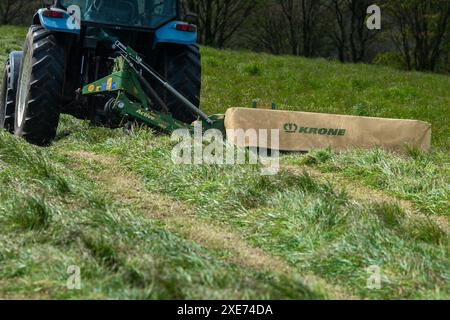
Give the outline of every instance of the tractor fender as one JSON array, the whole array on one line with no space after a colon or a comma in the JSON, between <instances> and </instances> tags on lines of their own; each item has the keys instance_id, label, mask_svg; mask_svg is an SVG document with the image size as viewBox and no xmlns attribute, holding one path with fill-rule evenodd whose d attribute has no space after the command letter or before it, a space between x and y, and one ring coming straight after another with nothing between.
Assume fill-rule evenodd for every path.
<instances>
[{"instance_id":1,"label":"tractor fender","mask_svg":"<svg viewBox=\"0 0 450 320\"><path fill-rule=\"evenodd\" d=\"M66 10L52 8L52 10L62 12L65 16L62 18L54 18L43 16L43 12L48 9L43 8L38 10L33 19L34 23L40 25L44 28L51 31L67 33L76 34L80 34L80 27L73 23L73 18Z\"/></svg>"},{"instance_id":2,"label":"tractor fender","mask_svg":"<svg viewBox=\"0 0 450 320\"><path fill-rule=\"evenodd\" d=\"M186 24L185 22L179 21L173 21L164 25L157 30L156 29L155 35L154 48L159 44L164 43L172 43L186 45L195 45L197 42L197 32L189 32L177 30L176 25L179 24Z\"/></svg>"}]
</instances>

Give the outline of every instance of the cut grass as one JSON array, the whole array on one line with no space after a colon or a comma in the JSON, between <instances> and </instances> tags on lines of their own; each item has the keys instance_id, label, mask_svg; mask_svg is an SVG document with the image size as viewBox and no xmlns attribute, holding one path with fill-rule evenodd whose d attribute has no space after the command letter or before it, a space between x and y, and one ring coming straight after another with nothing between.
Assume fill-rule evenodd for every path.
<instances>
[{"instance_id":1,"label":"cut grass","mask_svg":"<svg viewBox=\"0 0 450 320\"><path fill-rule=\"evenodd\" d=\"M3 132L0 135L1 146L13 146L9 157L1 157L1 163L14 171L14 175L7 171L1 171L0 177L3 182L0 192L0 228L3 240L0 246L0 278L7 282L0 288L0 296L4 298L15 297L31 297L35 294L42 298L82 298L199 299L204 297L222 299L300 298L304 299L326 297L323 293L311 290L298 279L265 271L253 270L224 260L220 251L208 249L166 230L156 221L148 218L145 214L127 207L86 176L88 168L72 173L67 173L67 165L74 160L47 150L46 155L41 154L42 149L37 149ZM67 268L72 265L80 266L82 273L82 287L80 291L67 289L66 282L68 278ZM36 164L30 174L26 162L14 160L11 152L41 157L40 165ZM48 184L48 176L63 176L69 188L61 190L59 184ZM18 193L17 185L23 186L23 194ZM49 164L51 158L55 163Z\"/></svg>"},{"instance_id":2,"label":"cut grass","mask_svg":"<svg viewBox=\"0 0 450 320\"><path fill-rule=\"evenodd\" d=\"M86 129L78 123L66 123L73 135L60 142L56 148L63 150L82 150L117 157L120 163L137 175L143 178L148 192L165 194L173 199L193 206L195 214L202 219L213 221L237 232L249 243L285 261L300 274L311 273L332 285L360 298L408 298L431 297L437 298L448 295L448 235L434 220L421 216L407 216L396 203L355 200L337 186L329 183L324 183L309 175L284 170L275 177L262 177L258 167L244 166L176 166L170 161L172 143L168 137L155 136L147 130L138 130L129 136L120 135L118 131L112 132L104 131L105 137L101 139L101 129L96 128L97 144L90 140L88 144L82 142ZM370 290L366 288L368 274L366 269L374 264L380 266L383 274L383 290ZM289 155L286 161L292 161ZM298 156L301 162L303 156Z\"/></svg>"},{"instance_id":3,"label":"cut grass","mask_svg":"<svg viewBox=\"0 0 450 320\"><path fill-rule=\"evenodd\" d=\"M224 258L243 267L287 276L294 279L298 278L297 271L282 260L265 252L265 251L250 245L231 229L210 219L201 218L195 212L195 208L185 204L165 195L146 191L146 187L139 177L120 165L118 159L110 156L98 155L86 152L70 152L69 155L74 155L77 160L75 165L79 165L84 159L88 159L90 167L94 167L92 178L102 183L103 189L114 195L128 206L145 213L146 217L157 220L164 224L165 229L176 233L207 248L219 251ZM341 289L327 284L319 278L303 273L301 279L314 291L318 291L331 298L349 298L350 296ZM97 166L101 163L101 171Z\"/></svg>"},{"instance_id":4,"label":"cut grass","mask_svg":"<svg viewBox=\"0 0 450 320\"><path fill-rule=\"evenodd\" d=\"M63 116L55 145L45 150L33 147L5 133L0 134L0 298L133 298L164 299L169 298L274 299L363 298L382 299L405 298L448 299L450 295L449 278L449 231L437 222L444 221L448 227L449 187L449 78L445 76L402 72L386 68L360 65L344 65L334 62L226 51L202 48L204 76L202 104L207 113L223 112L228 106L249 106L254 98L264 103L279 102L285 109L418 119L432 122L434 151L427 155L414 150L403 156L377 150L336 154L323 149L307 155L283 155L281 173L273 177L262 177L258 166L178 166L171 163L170 152L173 144L168 137L157 135L140 128L127 135L123 131L91 127L85 122ZM24 28L0 27L0 62L5 60L7 51L20 48L25 32ZM82 287L80 291L67 289L67 268L72 265L81 267ZM381 268L382 286L380 290L367 289L368 267L374 265ZM372 188L382 197L370 197ZM314 169L320 176L309 174Z\"/></svg>"},{"instance_id":5,"label":"cut grass","mask_svg":"<svg viewBox=\"0 0 450 320\"><path fill-rule=\"evenodd\" d=\"M381 150L364 151L360 150L338 154L325 150L321 150L305 156L285 156L284 162L293 165L308 165L325 172L338 173L346 178L360 181L366 185L376 189L383 190L400 199L409 200L423 213L449 216L450 192L450 169L449 154L445 152L435 152L431 154L418 153L408 156L403 156Z\"/></svg>"}]
</instances>

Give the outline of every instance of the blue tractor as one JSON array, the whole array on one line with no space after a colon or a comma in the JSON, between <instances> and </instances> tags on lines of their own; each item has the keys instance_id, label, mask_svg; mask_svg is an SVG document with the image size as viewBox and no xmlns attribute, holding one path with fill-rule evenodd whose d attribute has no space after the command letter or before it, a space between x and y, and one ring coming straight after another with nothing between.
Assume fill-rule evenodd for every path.
<instances>
[{"instance_id":1,"label":"blue tractor","mask_svg":"<svg viewBox=\"0 0 450 320\"><path fill-rule=\"evenodd\" d=\"M60 114L69 114L81 119L87 119L98 125L119 126L121 120L111 113L111 102L115 97L108 94L108 90L100 90L102 94L83 95L83 87L110 75L114 70L118 53L114 43L124 44L139 53L138 61L150 68L171 86L167 86L153 78L144 79L140 70L136 69L153 111L167 113L177 121L189 124L198 118L198 112L192 106L199 108L201 81L200 53L197 44L197 29L195 25L186 21L195 15L182 15L179 0L56 0L45 8L39 9L33 18L33 22L26 37L23 51L10 53L4 70L2 86L0 93L0 127L25 139L30 143L42 146L49 145L55 138L57 130ZM178 97L183 97L191 103L191 108L186 108L186 104Z\"/></svg>"}]
</instances>

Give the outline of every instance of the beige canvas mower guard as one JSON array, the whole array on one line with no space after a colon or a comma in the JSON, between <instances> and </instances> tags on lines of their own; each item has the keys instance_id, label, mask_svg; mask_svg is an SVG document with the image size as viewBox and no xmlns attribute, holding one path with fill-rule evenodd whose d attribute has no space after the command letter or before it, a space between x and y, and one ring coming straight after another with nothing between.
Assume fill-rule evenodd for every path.
<instances>
[{"instance_id":1,"label":"beige canvas mower guard","mask_svg":"<svg viewBox=\"0 0 450 320\"><path fill-rule=\"evenodd\" d=\"M368 149L373 148L379 148L404 153L407 147L417 148L424 151L429 151L431 146L431 124L421 121L377 118L317 113L245 108L229 108L225 116L225 127L227 131L227 139L232 143L240 147L258 147L255 142L248 139L238 139L236 132L240 131L267 129L269 133L271 129L279 129L279 151L301 151L305 152L317 149L329 148L335 151L343 151L356 148ZM271 141L267 141L269 146L273 145Z\"/></svg>"}]
</instances>

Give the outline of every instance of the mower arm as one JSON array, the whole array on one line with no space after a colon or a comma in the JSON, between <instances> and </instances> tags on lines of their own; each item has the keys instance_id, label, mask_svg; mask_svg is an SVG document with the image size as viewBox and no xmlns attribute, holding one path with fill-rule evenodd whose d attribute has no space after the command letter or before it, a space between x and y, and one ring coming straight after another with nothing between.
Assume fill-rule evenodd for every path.
<instances>
[{"instance_id":1,"label":"mower arm","mask_svg":"<svg viewBox=\"0 0 450 320\"><path fill-rule=\"evenodd\" d=\"M126 46L119 41L116 41L114 46L127 63L129 63L135 70L137 65L138 66L149 74L166 89L172 94L192 112L199 116L203 120L209 124L213 124L213 120L212 120L203 112L197 107L193 104L159 75L149 66L143 62L141 57L132 49Z\"/></svg>"}]
</instances>

